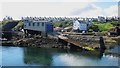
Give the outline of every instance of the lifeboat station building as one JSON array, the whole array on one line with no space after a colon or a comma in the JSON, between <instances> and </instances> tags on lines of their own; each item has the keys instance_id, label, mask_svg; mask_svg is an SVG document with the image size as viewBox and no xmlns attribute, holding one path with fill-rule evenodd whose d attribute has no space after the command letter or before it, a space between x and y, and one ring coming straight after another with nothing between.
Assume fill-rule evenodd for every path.
<instances>
[{"instance_id":1,"label":"lifeboat station building","mask_svg":"<svg viewBox=\"0 0 120 68\"><path fill-rule=\"evenodd\" d=\"M43 35L41 34L45 35L49 33L53 32L53 24L47 21L40 21L28 20L24 20L24 29L25 33L35 35L33 34L38 34L36 35L40 34Z\"/></svg>"}]
</instances>

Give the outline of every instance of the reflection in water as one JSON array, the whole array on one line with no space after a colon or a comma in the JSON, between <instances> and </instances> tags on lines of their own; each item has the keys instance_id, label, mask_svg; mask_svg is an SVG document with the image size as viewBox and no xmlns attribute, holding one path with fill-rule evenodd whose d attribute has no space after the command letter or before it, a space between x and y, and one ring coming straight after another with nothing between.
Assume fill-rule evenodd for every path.
<instances>
[{"instance_id":1,"label":"reflection in water","mask_svg":"<svg viewBox=\"0 0 120 68\"><path fill-rule=\"evenodd\" d=\"M103 54L103 52L98 51L94 52L90 52L86 51L85 53L85 51L81 52L83 51L79 52L66 50L58 49L48 49L42 48L44 49L34 48L25 48L24 51L25 56L24 54L24 60L25 64L35 64L49 66L53 65L58 66L66 66L66 65L70 66L72 63L72 66L82 65L82 66L86 64L87 63L83 61L91 60L100 60L102 58ZM77 62L82 62L81 64L79 63L74 63ZM88 62L90 63L92 61Z\"/></svg>"},{"instance_id":2,"label":"reflection in water","mask_svg":"<svg viewBox=\"0 0 120 68\"><path fill-rule=\"evenodd\" d=\"M64 50L54 49L40 48L42 49L38 48L24 48L24 62L27 64L36 64L41 65L50 66L52 63L52 59L53 61L52 56L52 54L53 56L55 52L56 54L59 53L67 52Z\"/></svg>"},{"instance_id":3,"label":"reflection in water","mask_svg":"<svg viewBox=\"0 0 120 68\"><path fill-rule=\"evenodd\" d=\"M24 54L25 58L24 56L24 62L27 64L37 64L42 65L40 64L44 65L48 65L47 66L51 65L52 59L52 57L48 50L46 49L32 48L25 48L24 50Z\"/></svg>"},{"instance_id":4,"label":"reflection in water","mask_svg":"<svg viewBox=\"0 0 120 68\"><path fill-rule=\"evenodd\" d=\"M20 47L6 47L2 46L2 53L5 53L2 55L3 65L6 66L11 66L9 65L14 66L118 66L117 60L119 59L116 57L105 55L104 56L103 52L97 51L93 52L83 51L73 51L69 50L57 49L52 49L42 48L38 48L24 47L26 48Z\"/></svg>"}]
</instances>

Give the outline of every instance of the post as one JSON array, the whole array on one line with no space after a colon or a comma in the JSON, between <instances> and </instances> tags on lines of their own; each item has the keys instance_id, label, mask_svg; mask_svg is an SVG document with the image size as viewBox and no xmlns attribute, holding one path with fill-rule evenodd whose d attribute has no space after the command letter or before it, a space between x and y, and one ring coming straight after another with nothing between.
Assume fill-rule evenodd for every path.
<instances>
[{"instance_id":1,"label":"post","mask_svg":"<svg viewBox=\"0 0 120 68\"><path fill-rule=\"evenodd\" d=\"M106 49L103 37L100 37L99 44L100 42L100 48L101 50L105 50Z\"/></svg>"}]
</instances>

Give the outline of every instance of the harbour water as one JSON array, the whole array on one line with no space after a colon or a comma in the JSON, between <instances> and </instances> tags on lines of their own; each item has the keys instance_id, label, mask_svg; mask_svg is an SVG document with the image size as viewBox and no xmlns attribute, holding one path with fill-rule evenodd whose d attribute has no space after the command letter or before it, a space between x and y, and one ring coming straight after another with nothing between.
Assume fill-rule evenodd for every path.
<instances>
[{"instance_id":1,"label":"harbour water","mask_svg":"<svg viewBox=\"0 0 120 68\"><path fill-rule=\"evenodd\" d=\"M12 47L4 46L0 46L0 55L1 53L0 60L3 60L1 61L0 61L0 65L5 66L118 66L118 57L116 57L112 55L107 55L103 54L105 53L97 52L92 53L94 52L80 51L73 51L69 50L57 49L39 48L29 47Z\"/></svg>"}]
</instances>

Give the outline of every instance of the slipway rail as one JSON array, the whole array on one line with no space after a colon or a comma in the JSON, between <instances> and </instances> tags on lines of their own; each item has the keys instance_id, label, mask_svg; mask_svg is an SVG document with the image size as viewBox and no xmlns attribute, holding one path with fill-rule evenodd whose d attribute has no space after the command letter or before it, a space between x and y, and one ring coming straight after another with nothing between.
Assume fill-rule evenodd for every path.
<instances>
[{"instance_id":1,"label":"slipway rail","mask_svg":"<svg viewBox=\"0 0 120 68\"><path fill-rule=\"evenodd\" d=\"M78 49L78 47L83 49L90 50L94 50L94 48L90 47L86 47L80 44L80 41L74 40L67 37L67 36L60 35L58 36L59 42L63 43L63 44L68 46L68 45L73 47L77 47ZM97 47L101 47L99 48L103 50L106 48L104 42L103 37L98 37L99 39L99 43L97 43L101 45Z\"/></svg>"}]
</instances>

